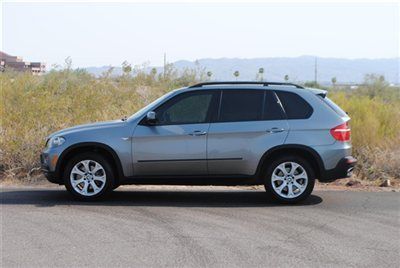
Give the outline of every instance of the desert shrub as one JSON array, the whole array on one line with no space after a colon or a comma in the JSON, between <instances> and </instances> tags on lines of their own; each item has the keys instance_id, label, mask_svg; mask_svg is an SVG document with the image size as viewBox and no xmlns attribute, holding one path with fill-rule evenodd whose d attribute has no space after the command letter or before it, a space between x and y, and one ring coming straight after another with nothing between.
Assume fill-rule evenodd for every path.
<instances>
[{"instance_id":1,"label":"desert shrub","mask_svg":"<svg viewBox=\"0 0 400 268\"><path fill-rule=\"evenodd\" d=\"M169 65L169 73L164 76L157 76L145 73L143 69L136 68L134 77L127 75L119 77L112 77L106 74L98 78L93 76L82 70L73 70L69 68L59 71L52 71L42 76L33 76L29 74L7 72L0 74L1 92L0 158L0 171L13 170L24 173L38 166L38 156L44 144L46 137L51 133L60 129L90 122L118 119L132 114L145 105L171 89L188 85L197 81L198 74L189 71L180 75Z\"/></svg>"},{"instance_id":2,"label":"desert shrub","mask_svg":"<svg viewBox=\"0 0 400 268\"><path fill-rule=\"evenodd\" d=\"M28 74L8 72L0 74L1 92L0 113L0 172L14 171L16 173L26 174L32 169L39 166L38 157L47 136L54 131L71 126L90 122L116 119L131 115L140 108L168 91L206 79L205 71L199 67L178 72L172 65L168 65L165 74L157 74L156 69L145 73L145 66L133 66L133 76L127 73L118 77L111 77L111 70L96 78L83 70L73 70L68 67L64 70L52 71L42 76L33 76ZM329 96L351 115L352 138L355 156L360 160L356 173L362 178L373 179L390 177L399 179L400 169L400 88L390 88L382 77L369 75L364 85L355 90L339 88L330 89Z\"/></svg>"},{"instance_id":3,"label":"desert shrub","mask_svg":"<svg viewBox=\"0 0 400 268\"><path fill-rule=\"evenodd\" d=\"M364 84L356 89L336 89L329 93L329 96L348 113L351 118L350 124L352 129L352 139L354 155L359 159L359 163L356 172L359 177L369 179L392 178L400 179L400 92L400 88L396 87L389 87L382 76L367 75Z\"/></svg>"}]
</instances>

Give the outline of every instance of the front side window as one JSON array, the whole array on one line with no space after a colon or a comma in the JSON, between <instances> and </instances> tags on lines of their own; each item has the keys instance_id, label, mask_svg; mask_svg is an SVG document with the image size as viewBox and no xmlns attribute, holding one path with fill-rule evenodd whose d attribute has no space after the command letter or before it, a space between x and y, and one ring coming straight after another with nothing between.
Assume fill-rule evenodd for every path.
<instances>
[{"instance_id":1,"label":"front side window","mask_svg":"<svg viewBox=\"0 0 400 268\"><path fill-rule=\"evenodd\" d=\"M204 123L208 121L211 105L214 93L212 92L192 92L188 93L184 93L174 98L163 105L156 110L157 118L157 125L166 125L189 124Z\"/></svg>"},{"instance_id":2,"label":"front side window","mask_svg":"<svg viewBox=\"0 0 400 268\"><path fill-rule=\"evenodd\" d=\"M263 106L264 92L260 90L223 90L222 97L218 122L250 121L262 120L262 112Z\"/></svg>"}]
</instances>

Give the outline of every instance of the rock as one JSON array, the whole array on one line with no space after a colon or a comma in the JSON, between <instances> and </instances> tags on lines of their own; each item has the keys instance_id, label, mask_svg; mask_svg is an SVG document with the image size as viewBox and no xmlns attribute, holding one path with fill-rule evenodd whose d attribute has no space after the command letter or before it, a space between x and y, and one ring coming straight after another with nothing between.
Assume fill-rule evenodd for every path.
<instances>
[{"instance_id":1,"label":"rock","mask_svg":"<svg viewBox=\"0 0 400 268\"><path fill-rule=\"evenodd\" d=\"M358 181L354 180L350 180L350 181L346 183L346 186L350 187L359 186L362 184Z\"/></svg>"},{"instance_id":2,"label":"rock","mask_svg":"<svg viewBox=\"0 0 400 268\"><path fill-rule=\"evenodd\" d=\"M380 187L390 187L391 185L391 181L388 179L384 180L380 185Z\"/></svg>"}]
</instances>

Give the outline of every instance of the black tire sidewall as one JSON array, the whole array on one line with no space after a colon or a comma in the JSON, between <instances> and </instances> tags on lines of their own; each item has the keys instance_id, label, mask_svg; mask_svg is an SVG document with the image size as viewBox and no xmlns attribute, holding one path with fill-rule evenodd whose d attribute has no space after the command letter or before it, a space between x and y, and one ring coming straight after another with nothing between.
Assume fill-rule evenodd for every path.
<instances>
[{"instance_id":1,"label":"black tire sidewall","mask_svg":"<svg viewBox=\"0 0 400 268\"><path fill-rule=\"evenodd\" d=\"M301 201L305 199L310 195L313 190L315 182L315 173L313 169L307 160L297 156L284 156L277 159L270 164L267 169L265 175L265 180L264 184L266 192L275 200L284 203L296 203ZM294 162L302 166L305 170L307 174L308 178L308 182L305 190L302 194L295 198L285 198L276 193L273 188L272 183L272 173L276 167L285 162Z\"/></svg>"},{"instance_id":2,"label":"black tire sidewall","mask_svg":"<svg viewBox=\"0 0 400 268\"><path fill-rule=\"evenodd\" d=\"M89 152L87 153L82 153L70 159L68 162L64 172L64 182L65 186L70 193L75 197L80 200L94 200L99 199L104 197L113 190L114 186L114 173L112 168L108 161L102 156L98 154ZM104 168L106 175L106 180L104 188L98 193L92 196L84 196L75 191L72 186L70 180L70 174L72 169L76 164L83 160L92 160L97 162Z\"/></svg>"}]
</instances>

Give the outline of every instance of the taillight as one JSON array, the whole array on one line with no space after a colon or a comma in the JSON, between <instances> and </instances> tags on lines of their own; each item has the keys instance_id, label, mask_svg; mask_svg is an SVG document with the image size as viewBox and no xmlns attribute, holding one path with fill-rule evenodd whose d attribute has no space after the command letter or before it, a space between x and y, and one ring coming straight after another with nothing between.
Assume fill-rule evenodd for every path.
<instances>
[{"instance_id":1,"label":"taillight","mask_svg":"<svg viewBox=\"0 0 400 268\"><path fill-rule=\"evenodd\" d=\"M335 140L345 142L350 141L351 131L348 122L346 122L331 129L330 132L333 137Z\"/></svg>"}]
</instances>

